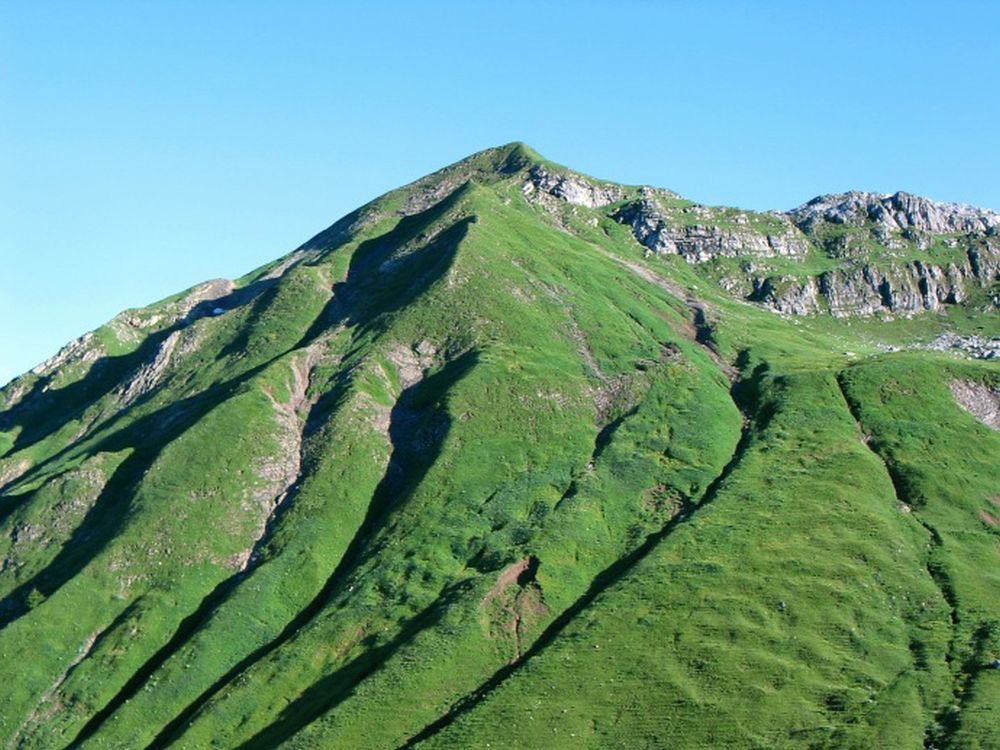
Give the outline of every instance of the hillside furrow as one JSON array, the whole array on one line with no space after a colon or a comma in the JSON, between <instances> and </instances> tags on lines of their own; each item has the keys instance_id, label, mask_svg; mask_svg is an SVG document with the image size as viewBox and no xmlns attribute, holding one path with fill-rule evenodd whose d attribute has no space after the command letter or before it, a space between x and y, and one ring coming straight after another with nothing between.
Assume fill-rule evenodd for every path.
<instances>
[{"instance_id":1,"label":"hillside furrow","mask_svg":"<svg viewBox=\"0 0 1000 750\"><path fill-rule=\"evenodd\" d=\"M450 601L455 599L461 588L456 588L451 591L443 591L438 599L430 606L403 624L396 636L387 642L365 652L309 687L297 698L289 703L278 719L238 746L236 750L264 750L277 747L295 735L299 730L335 708L368 677L378 671L394 655L421 633L434 627L440 620Z\"/></svg>"},{"instance_id":2,"label":"hillside furrow","mask_svg":"<svg viewBox=\"0 0 1000 750\"><path fill-rule=\"evenodd\" d=\"M7 748L18 748L23 735L32 728L37 729L39 724L44 725L49 713L58 710L53 701L60 689L82 662L91 657L101 640L108 632L112 631L118 622L122 621L128 617L130 609L127 609L106 627L87 636L78 653L41 698L39 702L21 725L15 731L7 744Z\"/></svg>"},{"instance_id":3,"label":"hillside furrow","mask_svg":"<svg viewBox=\"0 0 1000 750\"><path fill-rule=\"evenodd\" d=\"M343 382L324 393L317 387L314 396L322 403L309 403L309 413L303 420L298 413L307 403L306 397L316 352L322 341L336 335L345 328L337 322L352 316L350 307L364 298L351 292L351 284L343 283L334 291L337 297L318 312L305 337L299 336L294 340L307 350L305 362L293 363L293 380L289 402L279 404L269 395L279 418L286 428L295 427L295 461L287 462L294 472L284 470L286 490L278 493L274 501L268 504L268 516L251 547L241 558L246 568L218 585L166 643L103 711L94 716L80 736L80 741L100 730L107 718L120 709L151 679L191 640L210 642L196 637L217 619L216 613L253 574L276 529L282 526L282 521L307 476L303 473L304 457L302 453L306 436L316 430L315 419L327 419L331 411L331 395L346 388ZM281 623L285 627L269 635L265 643L256 646L250 641L250 651L242 653L215 682L208 685L178 712L163 718L166 725L159 734L162 739L176 730L217 690L258 658L292 637L296 631L324 606L326 600L339 584L341 574L334 574L313 595L312 601L306 600L296 615ZM267 306L257 314L265 316L267 308L276 306L282 298L279 294L266 301ZM276 361L276 357L250 371L256 372ZM270 575L266 586L278 585ZM359 545L365 537L356 537L354 544ZM172 679L177 680L176 669L172 669ZM316 275L307 268L302 274ZM250 603L242 596L243 608ZM230 622L232 612L222 618ZM439 261L434 270L444 268Z\"/></svg>"},{"instance_id":4,"label":"hillside furrow","mask_svg":"<svg viewBox=\"0 0 1000 750\"><path fill-rule=\"evenodd\" d=\"M320 343L314 342L307 347L300 363L293 359L290 365L293 377L288 402L278 402L268 393L275 408L276 419L283 428L286 436L282 446L283 454L292 457L286 469L281 490L267 505L267 514L261 523L259 532L248 549L239 571L244 572L259 562L262 550L271 537L280 516L294 500L294 494L303 481L304 469L304 445L307 434L315 427L316 418L313 413L319 395L308 398L308 390L312 380L315 367L320 359Z\"/></svg>"},{"instance_id":5,"label":"hillside furrow","mask_svg":"<svg viewBox=\"0 0 1000 750\"><path fill-rule=\"evenodd\" d=\"M407 494L412 493L434 460L435 448L414 442L418 420L432 420L443 415L423 415L412 407L413 395L422 387L446 389L473 368L478 354L470 350L443 366L440 371L413 384L401 393L390 415L388 433L391 451L383 476L373 493L364 516L335 568L317 594L275 638L240 661L186 707L161 731L149 746L149 750L165 747L183 732L185 726L212 697L256 662L263 660L293 639L324 609L335 595L341 591L350 575L364 558L373 554L369 544L388 514L406 501ZM439 446L448 430L437 424L435 430Z\"/></svg>"},{"instance_id":6,"label":"hillside furrow","mask_svg":"<svg viewBox=\"0 0 1000 750\"><path fill-rule=\"evenodd\" d=\"M267 726L275 725L274 731L282 734L293 729L297 731L313 717L323 716L327 731L334 733L322 741L335 743L348 741L340 730L329 728L331 722L336 726L345 721L350 722L358 710L367 713L378 709L363 697L373 690L399 690L399 682L385 675L398 673L402 665L411 665L407 670L411 682L420 683L429 678L435 668L434 662L425 662L416 644L408 640L398 641L398 649L380 650L379 663L387 665L374 671L366 670L364 678L365 686L357 685L349 697L350 705L341 707L339 700L331 702L324 699L325 691L308 689L294 700L294 708L287 708L287 701L283 701L281 705L262 710L254 732L246 733L239 727L223 728L235 741L246 742L250 736L267 731ZM633 426L630 420L625 420L620 427L628 427L632 433L622 448L608 448L615 456L604 462L605 466L597 466L594 477L587 473L583 496L577 499L582 505L559 512L549 511L557 524L553 530L557 538L570 531L591 531L584 528L583 517L597 510L593 517L598 524L605 524L604 514L600 510L600 495L595 495L593 483L595 478L616 470L619 461L629 453L627 446L639 436L655 437L657 433L656 424L665 420L672 424L674 430L692 430L696 436L697 431L704 422L695 416L702 408L701 404L690 404L687 408L665 397L665 392L674 393L685 398L693 398L689 389L693 384L694 368L683 368L675 362L664 364L664 368L678 376L687 387L668 379L660 384L658 394L646 407L644 415ZM290 643L284 656L265 659L242 679L239 689L240 694L246 693L242 688L249 679L273 679L262 675L272 674L279 663L304 650L310 653L313 647L307 644L346 643L337 647L338 652L342 649L347 654L358 637L370 637L376 643L380 632L388 631L385 640L394 639L392 633L398 631L394 621L383 624L375 612L365 612L365 608L355 605L351 597L345 591L342 596L330 604L329 610L336 609L337 615L332 618L333 612L329 611L328 616L317 621L315 626L310 626L311 633L305 635L302 642ZM608 497L605 501L622 506L615 510L614 530L600 530L592 550L589 544L585 554L588 559L568 567L560 560L557 549L551 549L553 564L548 573L554 585L563 580L566 586L573 586L569 590L583 591L587 584L577 578L579 569L587 570L587 566L595 565L593 560L615 559L622 554L621 548L632 549L636 543L632 541L632 527L644 520L641 515L644 504L642 487L636 486L632 495L630 485L621 487L630 494L620 497ZM476 622L485 616L485 612L474 605L469 605L468 598L460 605L462 609L470 608L469 617L463 620L462 637L453 633L452 638L457 643L467 637L483 652L475 660L475 666L469 665L468 670L460 679L469 684L477 674L484 678L501 665L516 657L516 652L519 647L522 653L527 649L536 634L535 625L539 619L537 611L530 614L530 623L521 622L519 643L509 643L511 654L505 654L501 644L494 640L504 634L486 632L486 623ZM384 564L386 551L405 543L406 535L397 538L401 516L397 513L385 533L374 533L369 544L372 555L366 555L358 561L363 563L364 569L350 579L351 586L358 585L358 591L353 594L354 599L364 600L373 583L381 578L379 567ZM434 505L427 505L428 497L421 497L417 499L418 507L404 513L408 521L401 526L420 530L420 523L426 521L433 543L443 544L445 550L451 549L453 554L464 548L448 544L449 535L460 531L454 520L434 524L434 519L439 512ZM444 580L463 581L470 585L476 580L483 581L475 571L490 571L496 569L497 562L488 562L495 552L485 555L480 542L463 552L468 558L459 559L458 567ZM189 737L185 732L184 739L190 742L196 737L218 736L220 727L219 716L225 716L218 701L213 701L209 711L196 717ZM696 475L700 475L704 469L725 464L731 456L731 446L738 442L740 420L733 415L728 415L721 421L727 430L731 427L733 431L732 442L726 437L724 443L727 450L723 456L721 446L717 454L710 453L709 465L705 467L699 462L689 468ZM469 506L460 511L456 506L466 504L465 492L451 491L452 519L463 518L465 523L475 522L470 519L489 513L491 509L473 496L468 497ZM338 693L343 686L334 684L327 679L330 674L337 673L345 680L354 672L340 672L348 660L330 660L328 668L321 671L313 669L310 684L327 684L327 692ZM434 716L424 708L419 717L415 717L408 730L392 733L388 726L383 744L398 743L425 725ZM726 390L712 378L711 394L706 394L709 403L719 402L715 409L711 409L711 417L715 416L715 410L728 411L721 405L726 401L730 401ZM593 433L590 433L591 446L587 446L583 440L574 440L575 447L571 453L575 456L580 451L579 458L574 458L573 464L579 466L586 464L588 457L593 455ZM353 609L360 609L358 623L362 636L340 632L345 629L336 625L337 620L352 621L346 613ZM405 612L408 606L406 598L399 602L381 595L383 603L380 607L388 611ZM431 631L422 631L414 634L415 641L438 640L443 636L442 632L436 628ZM459 649L449 643L439 655L439 659L465 659L460 652L451 653L452 648ZM589 421L594 418L587 405L585 401L579 405L584 411L579 415ZM681 482L681 488L687 487L692 480L691 474L682 473L677 477ZM462 431L469 429L482 429L477 421L473 420L462 425ZM653 471L651 478L662 478L673 475L660 469ZM718 472L714 469L711 475L698 480L703 488ZM463 444L468 437L462 437L461 432L456 434L454 446ZM484 502L489 506L493 504L498 493L491 493ZM669 446L661 439L650 446L653 451L656 445L661 445L660 451ZM546 610L559 600L550 600L547 595L544 599ZM219 700L227 703L232 700L233 690ZM483 372L489 372L491 358L487 357ZM508 496L501 502L510 502L509 490L499 494ZM619 514L627 511L630 515L624 521ZM275 674L274 679L287 680L284 675ZM648 467L652 469L660 462L652 461ZM368 741L378 744L368 732ZM625 502L625 497L633 497L630 504ZM526 488L537 488L537 484L531 483ZM260 736L274 737L278 735L268 733ZM297 691L296 686L292 685L287 690ZM549 559L546 553L542 553L542 560ZM585 423L582 419L579 425L582 431ZM669 503L665 503L664 514L669 508ZM474 683L468 685L466 689L474 689ZM468 578L470 574L476 576L472 581ZM604 537L609 533L613 535L610 539ZM491 656L495 648L498 652L495 656ZM454 693L456 699L463 693ZM362 659L358 664L369 663ZM560 611L567 605L559 605ZM359 701L362 705L354 708ZM537 489L533 489L532 494L537 493ZM374 637L366 635L374 632ZM436 515L427 515L429 511ZM374 619L371 625L366 624ZM376 685L385 686L379 689ZM432 499L434 494L428 493ZM419 546L413 550L424 548ZM517 629L516 621L513 627Z\"/></svg>"},{"instance_id":7,"label":"hillside furrow","mask_svg":"<svg viewBox=\"0 0 1000 750\"><path fill-rule=\"evenodd\" d=\"M905 487L891 463L866 436L857 405L848 394L843 382L843 373L838 373L836 381L848 410L856 423L860 440L878 460L892 486L897 507L910 509L910 516L927 532L928 548L925 558L925 566L929 577L936 586L947 606L950 626L950 635L946 658L953 675L952 691L954 702L961 705L967 685L963 676L964 670L956 670L955 662L960 659L959 607L953 584L948 574L936 559L942 545L941 536L934 526L921 517L918 509L913 508L913 502L907 497ZM937 708L934 719L925 729L926 745L933 748L935 742L947 743L949 730L947 721L948 707Z\"/></svg>"},{"instance_id":8,"label":"hillside furrow","mask_svg":"<svg viewBox=\"0 0 1000 750\"><path fill-rule=\"evenodd\" d=\"M75 745L80 744L102 728L105 721L129 701L163 669L178 658L184 648L212 648L213 639L221 638L220 632L233 625L234 619L240 617L239 607L257 596L251 591L244 591L248 585L262 585L255 576L264 563L262 555L254 555L247 567L220 583L202 602L196 611L184 620L166 644L143 666L107 706L94 716L77 738ZM239 641L226 643L227 653L235 648L238 653L235 666L202 694L201 698L206 699L228 680L236 675L266 649L266 645L252 652L253 642L248 640L242 648ZM259 553L266 547L273 534L281 525L283 515L277 514L273 519L265 535L258 540L256 549ZM314 475L314 469L307 469L299 474L300 483L309 481ZM167 682L179 679L176 668L163 676ZM188 715L189 711L181 711L180 715L170 714L179 723ZM269 555L276 560L284 551L280 549ZM293 617L285 627L291 630L297 622ZM283 506L289 508L296 488ZM300 613L296 616L304 620L308 613ZM311 420L307 420L305 431L309 430ZM242 596L242 605L234 600ZM215 649L221 652L217 643ZM194 705L201 705L198 699Z\"/></svg>"},{"instance_id":9,"label":"hillside furrow","mask_svg":"<svg viewBox=\"0 0 1000 750\"><path fill-rule=\"evenodd\" d=\"M721 356L709 318L710 304L696 297L681 286L639 263L625 259L598 247L599 252L622 266L638 277L662 289L685 304L690 312L693 329L691 339L700 346L732 383L738 376L737 370Z\"/></svg>"},{"instance_id":10,"label":"hillside furrow","mask_svg":"<svg viewBox=\"0 0 1000 750\"><path fill-rule=\"evenodd\" d=\"M674 530L691 519L695 514L709 506L726 480L740 462L753 437L754 423L744 410L746 404L742 404L734 397L737 390L734 385L731 395L735 404L744 415L742 431L734 451L722 470L711 482L697 502L689 502L659 530L649 535L641 545L606 568L595 577L586 591L550 623L525 651L509 664L501 668L475 690L458 701L442 716L422 729L400 746L398 750L408 750L439 733L463 715L471 711L556 639L578 615L625 576L659 544L669 537Z\"/></svg>"},{"instance_id":11,"label":"hillside furrow","mask_svg":"<svg viewBox=\"0 0 1000 750\"><path fill-rule=\"evenodd\" d=\"M996 738L1000 636L996 612L1000 435L962 409L956 381L994 395L1000 386L996 365L997 215L903 195L827 195L785 214L700 205L668 190L602 182L545 161L521 143L481 153L368 203L287 255L232 282L214 281L113 319L0 391L0 713L0 747L44 750L104 748L533 747L985 747Z\"/></svg>"},{"instance_id":12,"label":"hillside furrow","mask_svg":"<svg viewBox=\"0 0 1000 750\"><path fill-rule=\"evenodd\" d=\"M306 393L318 355L314 347L305 353L301 371L293 360L292 367L294 381L288 402L280 404L273 402L291 440L282 447L294 450L294 472L284 480L284 487L271 504L260 532L254 539L238 569L233 575L220 581L202 600L198 607L180 622L175 631L159 650L138 668L111 700L93 715L81 729L68 747L78 747L87 740L118 710L136 694L178 649L202 628L224 602L229 599L237 588L251 577L261 558L261 552L273 534L281 513L293 500L295 492L305 477L302 454L304 437L313 425L311 410L315 403L307 402ZM309 410L303 415L298 412L307 405Z\"/></svg>"},{"instance_id":13,"label":"hillside furrow","mask_svg":"<svg viewBox=\"0 0 1000 750\"><path fill-rule=\"evenodd\" d=\"M43 568L11 590L0 603L0 630L7 628L31 611L39 595L42 599L50 597L85 567L91 559L99 553L122 527L131 495L155 459L155 455L136 452L125 459L115 470L94 502L58 552Z\"/></svg>"},{"instance_id":14,"label":"hillside furrow","mask_svg":"<svg viewBox=\"0 0 1000 750\"><path fill-rule=\"evenodd\" d=\"M139 416L130 416L120 413L108 421L121 423L107 432L101 427L93 438L92 450L112 452L131 450L131 454L119 464L68 539L44 568L12 590L0 603L0 631L29 612L29 596L36 591L44 597L49 597L78 573L107 546L128 520L128 509L135 492L141 485L146 474L162 454L194 425L280 356L199 394ZM60 452L32 468L22 481L74 450L74 446L68 446Z\"/></svg>"}]
</instances>

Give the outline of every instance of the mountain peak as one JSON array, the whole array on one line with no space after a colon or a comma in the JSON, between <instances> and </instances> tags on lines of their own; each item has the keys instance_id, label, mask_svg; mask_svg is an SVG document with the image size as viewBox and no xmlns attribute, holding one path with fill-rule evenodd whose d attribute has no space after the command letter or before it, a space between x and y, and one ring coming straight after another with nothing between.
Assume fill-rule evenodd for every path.
<instances>
[{"instance_id":1,"label":"mountain peak","mask_svg":"<svg viewBox=\"0 0 1000 750\"><path fill-rule=\"evenodd\" d=\"M936 234L958 233L993 234L1000 225L1000 216L994 211L960 203L942 202L901 191L891 194L882 194L859 191L850 191L845 193L822 195L789 212L799 227L806 231L811 231L822 222L851 226L861 226L873 223L893 231L921 231Z\"/></svg>"},{"instance_id":2,"label":"mountain peak","mask_svg":"<svg viewBox=\"0 0 1000 750\"><path fill-rule=\"evenodd\" d=\"M910 196L855 193L818 199L792 215L702 206L665 191L607 183L550 163L522 143L482 151L366 204L297 251L234 282L215 281L121 316L0 392L0 655L0 703L0 745L7 747L317 747L630 746L667 743L672 747L998 746L999 704L990 666L999 654L997 540L1000 373L991 358L999 349L1000 245L991 235L909 236L880 222L948 228L982 220L981 213ZM792 221L814 215L819 230L808 234ZM967 359L927 349L959 348Z\"/></svg>"}]
</instances>

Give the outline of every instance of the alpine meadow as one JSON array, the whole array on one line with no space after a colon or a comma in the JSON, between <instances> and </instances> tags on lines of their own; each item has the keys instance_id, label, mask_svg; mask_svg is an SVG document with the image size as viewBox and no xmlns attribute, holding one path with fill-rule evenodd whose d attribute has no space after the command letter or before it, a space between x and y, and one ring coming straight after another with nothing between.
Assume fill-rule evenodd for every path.
<instances>
[{"instance_id":1,"label":"alpine meadow","mask_svg":"<svg viewBox=\"0 0 1000 750\"><path fill-rule=\"evenodd\" d=\"M785 213L702 206L666 189L622 185L581 175L515 143L477 153L355 210L289 254L234 281L212 280L145 308L127 310L0 390L0 739L4 748L756 748L1000 748L1000 214L902 193L826 194Z\"/></svg>"}]
</instances>

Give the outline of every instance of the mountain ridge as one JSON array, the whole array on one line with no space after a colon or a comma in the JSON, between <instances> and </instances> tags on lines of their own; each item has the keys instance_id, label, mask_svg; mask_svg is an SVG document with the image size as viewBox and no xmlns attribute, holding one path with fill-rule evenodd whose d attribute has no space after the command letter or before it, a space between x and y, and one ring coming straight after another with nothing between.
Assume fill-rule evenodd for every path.
<instances>
[{"instance_id":1,"label":"mountain ridge","mask_svg":"<svg viewBox=\"0 0 1000 750\"><path fill-rule=\"evenodd\" d=\"M11 747L404 747L630 746L969 747L996 742L1000 614L996 611L1000 434L985 422L1000 388L997 362L927 349L942 333L962 341L999 335L993 237L902 237L865 214L857 226L820 226L813 240L783 215L703 207L668 191L596 181L550 163L517 143L475 155L367 203L281 258L234 281L217 280L122 315L0 391L0 676L0 741ZM870 314L837 316L838 302L853 273L880 296ZM780 305L825 278L839 299L817 293L815 314L774 314ZM943 299L919 282L951 263L966 295Z\"/></svg>"},{"instance_id":2,"label":"mountain ridge","mask_svg":"<svg viewBox=\"0 0 1000 750\"><path fill-rule=\"evenodd\" d=\"M456 172L469 179L477 175L503 179L518 171L529 170L526 185L571 204L599 208L624 198L628 191L645 195L658 195L686 203L694 212L723 208L738 215L757 214L787 217L801 229L804 224L812 234L819 222L860 226L875 213L877 220L898 230L954 232L995 236L1000 217L995 211L960 203L941 202L901 191L886 194L861 191L821 194L792 209L757 212L725 207L711 207L685 199L670 189L627 185L597 179L546 160L527 144L516 141L504 145L483 150L370 201L312 237L289 254L250 273L244 278L278 275L308 254L330 249L345 232L362 230L393 197L418 189L422 191L394 210L401 216L409 215L455 188L463 180L455 177ZM190 293L212 284L210 294L214 294L220 286L233 285L234 281L219 278L199 284L186 291ZM58 354L31 369L39 375L51 363L58 363ZM85 334L66 346L79 346L89 334ZM116 317L127 324L128 309ZM773 252L780 255L795 253L772 247ZM757 296L765 280L754 281ZM606 191L601 199L592 198L593 192ZM925 218L929 211L935 218L929 224ZM771 308L783 312L780 301ZM820 308L815 304L808 312L817 312ZM710 253L698 260L711 259ZM793 304L791 312L800 311Z\"/></svg>"}]
</instances>

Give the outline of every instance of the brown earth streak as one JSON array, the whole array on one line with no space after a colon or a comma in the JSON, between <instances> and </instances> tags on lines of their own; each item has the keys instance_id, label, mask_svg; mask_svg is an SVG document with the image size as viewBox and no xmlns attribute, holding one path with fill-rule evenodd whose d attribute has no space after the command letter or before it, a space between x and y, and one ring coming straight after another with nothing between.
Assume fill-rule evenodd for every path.
<instances>
[{"instance_id":1,"label":"brown earth streak","mask_svg":"<svg viewBox=\"0 0 1000 750\"><path fill-rule=\"evenodd\" d=\"M515 585L522 574L527 571L530 565L530 557L519 561L511 565L500 574L496 583L482 600L481 605L485 607L511 585Z\"/></svg>"},{"instance_id":2,"label":"brown earth streak","mask_svg":"<svg viewBox=\"0 0 1000 750\"><path fill-rule=\"evenodd\" d=\"M481 602L481 607L485 608L496 599L500 599L502 614L509 619L493 622L497 627L513 635L516 659L522 656L528 641L526 630L539 621L548 613L541 588L534 578L534 573L537 568L538 560L530 556L511 565L500 574L497 581ZM506 594L511 587L515 588L512 595Z\"/></svg>"},{"instance_id":3,"label":"brown earth streak","mask_svg":"<svg viewBox=\"0 0 1000 750\"><path fill-rule=\"evenodd\" d=\"M995 527L1000 527L1000 521L995 517L989 513L985 511L980 511L979 515L980 519L989 525Z\"/></svg>"}]
</instances>

